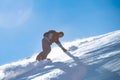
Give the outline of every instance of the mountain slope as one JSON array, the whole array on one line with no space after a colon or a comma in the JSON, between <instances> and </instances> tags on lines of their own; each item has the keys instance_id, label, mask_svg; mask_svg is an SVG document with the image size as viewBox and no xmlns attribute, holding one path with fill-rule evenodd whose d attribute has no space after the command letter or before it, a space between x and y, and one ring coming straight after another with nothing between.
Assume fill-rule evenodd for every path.
<instances>
[{"instance_id":1,"label":"mountain slope","mask_svg":"<svg viewBox=\"0 0 120 80\"><path fill-rule=\"evenodd\" d=\"M36 54L31 57L8 64L0 66L0 80L119 80L120 78L120 31L117 31L98 36L83 39L79 39L71 42L65 42L64 45L69 51L65 54L60 48L56 47L54 47L48 57L52 59L52 62L47 61L43 61L39 63L34 61L36 56Z\"/></svg>"}]
</instances>

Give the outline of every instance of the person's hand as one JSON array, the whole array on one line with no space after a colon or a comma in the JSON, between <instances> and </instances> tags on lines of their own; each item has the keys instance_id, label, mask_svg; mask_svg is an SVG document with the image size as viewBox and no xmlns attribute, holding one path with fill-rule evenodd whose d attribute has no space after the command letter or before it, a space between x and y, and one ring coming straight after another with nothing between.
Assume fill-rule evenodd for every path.
<instances>
[{"instance_id":1,"label":"person's hand","mask_svg":"<svg viewBox=\"0 0 120 80\"><path fill-rule=\"evenodd\" d=\"M61 49L65 52L66 52L68 51L64 48Z\"/></svg>"}]
</instances>

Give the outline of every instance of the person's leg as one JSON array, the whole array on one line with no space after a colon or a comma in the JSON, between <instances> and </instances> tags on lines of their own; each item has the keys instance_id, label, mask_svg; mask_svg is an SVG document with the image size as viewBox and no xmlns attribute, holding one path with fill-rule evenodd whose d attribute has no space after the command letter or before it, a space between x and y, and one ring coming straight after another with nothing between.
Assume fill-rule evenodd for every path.
<instances>
[{"instance_id":1,"label":"person's leg","mask_svg":"<svg viewBox=\"0 0 120 80\"><path fill-rule=\"evenodd\" d=\"M42 42L42 47L43 51L38 55L37 54L36 60L40 61L41 60L46 59L47 56L51 50L50 43L45 39L43 39Z\"/></svg>"},{"instance_id":2,"label":"person's leg","mask_svg":"<svg viewBox=\"0 0 120 80\"><path fill-rule=\"evenodd\" d=\"M43 53L42 55L43 52L41 52L37 55L36 60L41 61L39 60L43 60L42 57Z\"/></svg>"}]
</instances>

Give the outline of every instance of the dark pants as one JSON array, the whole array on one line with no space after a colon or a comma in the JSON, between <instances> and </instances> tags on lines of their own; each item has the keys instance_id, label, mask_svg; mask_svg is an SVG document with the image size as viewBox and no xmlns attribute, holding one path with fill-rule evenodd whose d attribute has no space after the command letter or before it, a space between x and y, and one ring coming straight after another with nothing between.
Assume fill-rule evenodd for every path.
<instances>
[{"instance_id":1,"label":"dark pants","mask_svg":"<svg viewBox=\"0 0 120 80\"><path fill-rule=\"evenodd\" d=\"M42 41L42 47L43 51L38 54L36 58L36 60L40 61L41 60L46 59L47 55L50 53L51 49L50 42L45 38L43 38Z\"/></svg>"}]
</instances>

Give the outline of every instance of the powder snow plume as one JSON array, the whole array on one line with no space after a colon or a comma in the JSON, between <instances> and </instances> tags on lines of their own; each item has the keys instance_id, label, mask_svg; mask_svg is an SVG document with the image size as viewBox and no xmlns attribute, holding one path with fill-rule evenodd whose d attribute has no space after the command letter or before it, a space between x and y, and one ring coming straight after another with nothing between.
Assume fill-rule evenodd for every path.
<instances>
[{"instance_id":1,"label":"powder snow plume","mask_svg":"<svg viewBox=\"0 0 120 80\"><path fill-rule=\"evenodd\" d=\"M69 50L67 51L69 52L65 53L58 47L53 47L52 50L48 56L49 59L50 57L52 61L53 62L44 60L45 61L37 62L36 63L35 58L38 53L28 58L27 58L14 62L0 66L0 80L120 80L120 30L116 31L101 35L87 38L79 39L72 41L68 42L64 42L63 45Z\"/></svg>"}]
</instances>

